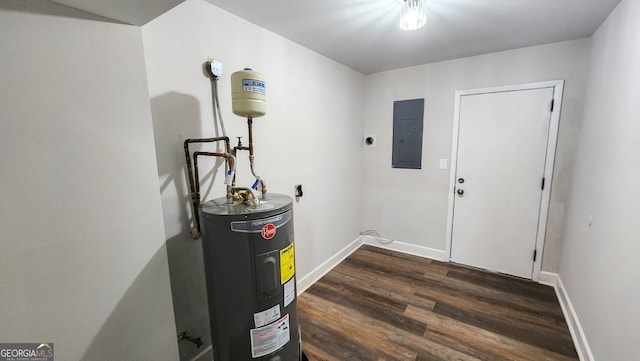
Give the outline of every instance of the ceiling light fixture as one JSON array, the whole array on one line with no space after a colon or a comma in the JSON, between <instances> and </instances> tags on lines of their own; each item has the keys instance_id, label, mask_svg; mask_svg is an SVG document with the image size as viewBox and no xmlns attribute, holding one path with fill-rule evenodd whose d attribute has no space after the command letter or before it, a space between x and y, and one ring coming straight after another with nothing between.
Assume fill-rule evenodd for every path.
<instances>
[{"instance_id":1,"label":"ceiling light fixture","mask_svg":"<svg viewBox=\"0 0 640 361\"><path fill-rule=\"evenodd\" d=\"M425 25L426 21L426 11L425 0L404 0L402 7L402 13L399 24L400 28L407 31L411 30L415 30Z\"/></svg>"}]
</instances>

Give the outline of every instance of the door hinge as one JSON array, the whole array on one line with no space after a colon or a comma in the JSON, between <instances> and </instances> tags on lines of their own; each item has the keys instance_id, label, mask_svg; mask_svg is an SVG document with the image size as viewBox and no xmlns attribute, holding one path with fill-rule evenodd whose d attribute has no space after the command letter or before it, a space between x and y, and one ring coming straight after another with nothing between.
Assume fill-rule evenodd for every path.
<instances>
[{"instance_id":1,"label":"door hinge","mask_svg":"<svg viewBox=\"0 0 640 361\"><path fill-rule=\"evenodd\" d=\"M537 250L534 250L533 257L533 262L535 262L537 258Z\"/></svg>"},{"instance_id":2,"label":"door hinge","mask_svg":"<svg viewBox=\"0 0 640 361\"><path fill-rule=\"evenodd\" d=\"M550 108L550 112L553 112L554 110L555 99L552 99L551 102Z\"/></svg>"},{"instance_id":3,"label":"door hinge","mask_svg":"<svg viewBox=\"0 0 640 361\"><path fill-rule=\"evenodd\" d=\"M544 190L545 184L545 179L543 176L541 184L541 189Z\"/></svg>"}]
</instances>

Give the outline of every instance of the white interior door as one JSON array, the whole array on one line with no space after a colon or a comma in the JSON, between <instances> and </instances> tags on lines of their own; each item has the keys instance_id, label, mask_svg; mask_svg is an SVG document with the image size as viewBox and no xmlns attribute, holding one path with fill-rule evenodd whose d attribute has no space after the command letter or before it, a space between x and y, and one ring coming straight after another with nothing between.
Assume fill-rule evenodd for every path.
<instances>
[{"instance_id":1,"label":"white interior door","mask_svg":"<svg viewBox=\"0 0 640 361\"><path fill-rule=\"evenodd\" d=\"M541 206L543 181L552 110L551 103L554 96L554 87L464 95L459 99L459 119L456 163L451 241L451 261L531 279L533 270L534 258Z\"/></svg>"}]
</instances>

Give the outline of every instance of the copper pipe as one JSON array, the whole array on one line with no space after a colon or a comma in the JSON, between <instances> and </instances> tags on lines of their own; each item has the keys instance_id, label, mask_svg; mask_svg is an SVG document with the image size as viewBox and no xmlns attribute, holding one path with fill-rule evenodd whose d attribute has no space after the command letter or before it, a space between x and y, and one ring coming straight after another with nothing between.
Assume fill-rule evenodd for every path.
<instances>
[{"instance_id":1,"label":"copper pipe","mask_svg":"<svg viewBox=\"0 0 640 361\"><path fill-rule=\"evenodd\" d=\"M252 122L252 118L250 115L247 119L248 126L249 140L249 152L250 156L253 156L253 139Z\"/></svg>"},{"instance_id":2,"label":"copper pipe","mask_svg":"<svg viewBox=\"0 0 640 361\"><path fill-rule=\"evenodd\" d=\"M251 203L254 208L259 206L260 204L260 200L256 195L253 189L249 187L233 187L233 191L234 193L240 190L242 190L246 191L250 194L251 198Z\"/></svg>"},{"instance_id":3,"label":"copper pipe","mask_svg":"<svg viewBox=\"0 0 640 361\"><path fill-rule=\"evenodd\" d=\"M200 195L199 169L198 166L198 156L202 156L219 157L225 158L230 164L235 165L234 161L233 163L234 156L228 153L206 152L197 151L193 153L194 159L194 165L195 173L194 171L195 185L195 201L194 206L198 209L201 202ZM226 196L229 201L231 197L232 186L227 184L227 194ZM235 173L235 167L231 168ZM199 226L199 219L198 221L198 228Z\"/></svg>"},{"instance_id":4,"label":"copper pipe","mask_svg":"<svg viewBox=\"0 0 640 361\"><path fill-rule=\"evenodd\" d=\"M249 144L248 148L249 152L250 166L251 171L254 177L257 179L261 186L261 190L264 198L267 192L266 184L262 178L256 173L254 163L254 158L255 160L254 154L253 141L252 118L250 115L247 119L248 130L249 136Z\"/></svg>"},{"instance_id":5,"label":"copper pipe","mask_svg":"<svg viewBox=\"0 0 640 361\"><path fill-rule=\"evenodd\" d=\"M191 202L193 207L193 214L195 227L192 231L192 236L195 238L199 238L200 234L199 203L200 203L199 194L199 186L197 162L194 157L194 166L192 166L190 153L189 150L189 144L196 143L206 143L224 141L226 146L227 154L231 153L230 141L228 137L216 137L214 138L210 138L188 139L184 141L185 161L186 159ZM227 158L228 169L232 169L236 165L232 156ZM195 169L195 178L194 175L194 167Z\"/></svg>"}]
</instances>

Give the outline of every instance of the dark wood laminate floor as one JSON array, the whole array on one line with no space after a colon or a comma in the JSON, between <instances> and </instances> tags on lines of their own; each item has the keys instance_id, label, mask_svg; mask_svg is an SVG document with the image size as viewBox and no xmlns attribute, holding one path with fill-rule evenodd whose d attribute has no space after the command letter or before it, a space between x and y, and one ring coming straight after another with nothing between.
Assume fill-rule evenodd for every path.
<instances>
[{"instance_id":1,"label":"dark wood laminate floor","mask_svg":"<svg viewBox=\"0 0 640 361\"><path fill-rule=\"evenodd\" d=\"M579 360L553 288L528 281L451 264L416 257L369 246L363 246L300 296L298 300L298 310L304 351L311 361L402 360L514 360L518 361L567 360Z\"/></svg>"}]
</instances>

